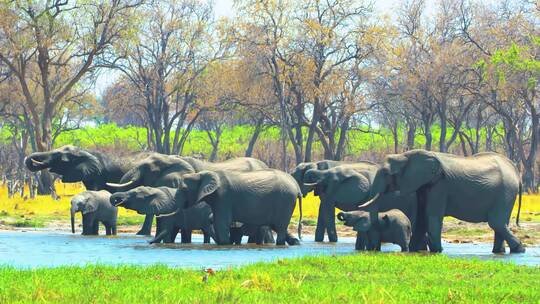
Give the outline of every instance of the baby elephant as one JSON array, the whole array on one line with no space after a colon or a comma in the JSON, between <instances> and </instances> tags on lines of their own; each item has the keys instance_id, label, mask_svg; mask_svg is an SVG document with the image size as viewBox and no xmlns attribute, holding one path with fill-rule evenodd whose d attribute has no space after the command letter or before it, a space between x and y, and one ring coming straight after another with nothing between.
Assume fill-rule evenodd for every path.
<instances>
[{"instance_id":1,"label":"baby elephant","mask_svg":"<svg viewBox=\"0 0 540 304\"><path fill-rule=\"evenodd\" d=\"M74 196L71 201L71 223L72 233L75 233L75 212L82 212L82 218L83 228L82 235L99 235L99 222L103 223L106 229L106 235L116 235L117 231L117 208L112 205L109 200L111 195L109 192L103 190L99 191L85 191Z\"/></svg>"},{"instance_id":2,"label":"baby elephant","mask_svg":"<svg viewBox=\"0 0 540 304\"><path fill-rule=\"evenodd\" d=\"M357 233L356 250L375 250L380 251L381 247L381 242L386 242L400 245L402 253L408 251L409 243L411 235L411 224L408 218L404 213L397 209L392 209L386 212L373 213L371 217L369 212L359 210L355 211L338 213L337 218L345 222L344 224L353 228Z\"/></svg>"}]
</instances>

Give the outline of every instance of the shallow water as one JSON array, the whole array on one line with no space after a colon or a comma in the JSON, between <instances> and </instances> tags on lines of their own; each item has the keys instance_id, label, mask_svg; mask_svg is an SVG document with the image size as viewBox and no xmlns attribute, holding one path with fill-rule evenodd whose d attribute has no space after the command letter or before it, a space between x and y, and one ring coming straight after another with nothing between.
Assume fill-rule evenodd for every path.
<instances>
[{"instance_id":1,"label":"shallow water","mask_svg":"<svg viewBox=\"0 0 540 304\"><path fill-rule=\"evenodd\" d=\"M208 267L217 269L263 261L271 261L284 258L291 258L312 255L331 255L350 254L354 253L354 238L340 238L339 242L334 244L326 243L317 243L313 241L313 236L305 236L301 246L281 247L270 245L259 246L253 245L231 246L221 246L202 244L202 235L193 235L194 243L189 245L177 244L148 245L148 237L139 237L129 234L110 237L102 236L91 237L58 232L44 231L0 231L0 264L13 266L19 268L50 267L69 265L85 265L91 263L96 263L112 265L123 264L149 265L159 263L176 267L203 268ZM445 243L444 248L444 254L454 257L504 261L531 266L540 265L540 247L528 247L526 254L513 254L497 255L491 254L491 244L455 244ZM399 246L384 244L382 251L399 251Z\"/></svg>"}]
</instances>

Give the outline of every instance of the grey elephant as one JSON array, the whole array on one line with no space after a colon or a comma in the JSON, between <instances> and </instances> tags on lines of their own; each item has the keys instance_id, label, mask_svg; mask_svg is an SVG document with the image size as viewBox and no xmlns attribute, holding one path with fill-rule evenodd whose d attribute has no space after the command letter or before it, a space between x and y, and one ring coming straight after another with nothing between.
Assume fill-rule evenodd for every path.
<instances>
[{"instance_id":1,"label":"grey elephant","mask_svg":"<svg viewBox=\"0 0 540 304\"><path fill-rule=\"evenodd\" d=\"M300 199L300 211L301 209L301 194L298 184L289 174L276 170L267 169L250 172L212 171L204 171L197 173L184 175L182 185L179 192L183 194L183 200L177 199L166 206L151 203L150 210L158 215L166 214L172 215L184 208L192 207L202 201L207 202L212 208L214 228L217 244L230 244L230 227L233 222L240 222L248 225L261 226L268 226L277 233L276 245L284 245L286 241L289 245L298 244L299 240L289 235L287 229L298 198ZM301 222L298 227L299 238L301 234Z\"/></svg>"},{"instance_id":2,"label":"grey elephant","mask_svg":"<svg viewBox=\"0 0 540 304\"><path fill-rule=\"evenodd\" d=\"M149 243L158 243L163 241L165 243L174 243L177 234L179 230L190 230L199 229L203 231L204 235L204 243L210 243L210 237L214 237L214 232L212 224L212 210L208 204L201 202L201 203L177 213L168 216L164 215L157 217L157 227L155 236ZM110 203L117 207L121 206L131 210L135 210L140 214L156 214L160 206L167 206L171 204L175 204L176 199L183 201L183 197L176 188L140 186L125 192L117 192L110 196Z\"/></svg>"},{"instance_id":3,"label":"grey elephant","mask_svg":"<svg viewBox=\"0 0 540 304\"><path fill-rule=\"evenodd\" d=\"M337 242L337 236L334 211L335 207L345 211L355 211L361 205L372 199L375 195L372 188L378 171L380 166L367 160L355 163L349 163L336 166L325 170L315 169L308 170L304 175L304 184L311 187L314 187L321 200L319 212L318 229L320 225L326 228L316 230L315 241L322 241L324 237L324 231L327 230L329 241L333 242ZM387 211L393 209L399 209L407 215L413 225L416 225L417 204L415 194L397 195L393 193L378 196L379 211Z\"/></svg>"},{"instance_id":4,"label":"grey elephant","mask_svg":"<svg viewBox=\"0 0 540 304\"><path fill-rule=\"evenodd\" d=\"M100 152L86 150L72 145L68 145L50 151L33 153L25 158L25 164L28 169L33 172L41 170L48 170L53 173L60 175L63 183L69 183L82 182L87 190L106 190L112 193L117 190L113 187L109 187L106 183L118 183L127 172L138 164L140 160L153 155L160 155L156 153L138 153L126 156L120 159ZM149 224L147 219L145 223L137 235L146 235L150 234L151 224L151 217Z\"/></svg>"},{"instance_id":5,"label":"grey elephant","mask_svg":"<svg viewBox=\"0 0 540 304\"><path fill-rule=\"evenodd\" d=\"M521 243L512 233L508 227L511 214L517 196L519 193L519 205L516 223L518 223L521 206L521 182L518 171L514 164L504 156L494 153L482 153L467 157L461 157L450 154L433 152L424 150L412 150L401 154L387 155L384 165L377 173L374 189L379 194L394 191L402 193L416 193L418 202L418 215L426 218L430 252L442 252L441 233L444 216L450 216L464 221L476 223L485 221L495 231L493 253L500 253L505 252L504 240L508 243L511 253L520 253L526 251ZM368 202L362 207L371 212L377 212L377 202L376 198Z\"/></svg>"},{"instance_id":6,"label":"grey elephant","mask_svg":"<svg viewBox=\"0 0 540 304\"><path fill-rule=\"evenodd\" d=\"M409 244L412 232L411 227L411 223L406 215L398 209L393 209L388 211L378 213L378 215L372 218L372 214L368 212L360 210L338 213L337 218L342 221L347 226L353 227L357 234L356 250L374 250L381 251L381 242L396 244L400 246L402 252L409 251Z\"/></svg>"},{"instance_id":7,"label":"grey elephant","mask_svg":"<svg viewBox=\"0 0 540 304\"><path fill-rule=\"evenodd\" d=\"M309 192L310 192L315 190L313 186L305 185L304 182L304 177L306 172L311 169L326 170L343 164L347 164L348 162L341 161L327 160L324 160L316 162L305 162L298 164L295 168L291 173L293 177L297 182L301 189L304 198ZM319 195L316 192L315 195Z\"/></svg>"},{"instance_id":8,"label":"grey elephant","mask_svg":"<svg viewBox=\"0 0 540 304\"><path fill-rule=\"evenodd\" d=\"M100 191L85 191L74 196L71 201L71 207L70 211L71 217L71 225L72 233L75 233L75 213L80 212L82 213L82 222L83 228L82 235L99 235L99 223L101 222L105 227L106 231L106 235L116 235L117 231L117 208L111 205L110 200L111 193L102 190Z\"/></svg>"},{"instance_id":9,"label":"grey elephant","mask_svg":"<svg viewBox=\"0 0 540 304\"><path fill-rule=\"evenodd\" d=\"M119 183L107 183L107 186L117 192L124 192L139 186L164 187L168 187L177 188L180 184L182 175L189 173L194 173L195 169L188 162L177 156L158 154L154 154L138 162L128 171L123 175ZM153 220L153 214L147 214L141 231L143 231L148 235L150 234ZM181 240L184 244L191 242L191 231L187 230L181 230ZM171 235L166 238L171 238ZM173 239L177 236L175 234Z\"/></svg>"},{"instance_id":10,"label":"grey elephant","mask_svg":"<svg viewBox=\"0 0 540 304\"><path fill-rule=\"evenodd\" d=\"M139 186L164 187L168 187L177 188L181 182L183 174L198 172L202 170L224 170L246 172L269 168L264 162L253 158L247 157L234 158L223 162L212 163L199 160L191 157L187 157L157 154L144 159L139 162L122 177L120 183L107 183L107 186L117 192L127 191L135 188ZM181 243L191 243L191 230L181 229ZM150 232L153 218L153 214L147 214L145 222L142 230ZM270 231L264 237L263 242L274 242L273 236ZM242 230L234 229L233 238L242 238ZM176 235L172 236L168 236L164 239L175 239Z\"/></svg>"}]
</instances>

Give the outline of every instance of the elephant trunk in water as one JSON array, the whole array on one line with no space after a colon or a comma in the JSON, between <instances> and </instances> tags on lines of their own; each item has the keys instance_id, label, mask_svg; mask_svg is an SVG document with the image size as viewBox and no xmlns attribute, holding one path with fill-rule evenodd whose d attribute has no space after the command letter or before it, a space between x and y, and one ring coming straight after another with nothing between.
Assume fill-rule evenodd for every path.
<instances>
[{"instance_id":1,"label":"elephant trunk in water","mask_svg":"<svg viewBox=\"0 0 540 304\"><path fill-rule=\"evenodd\" d=\"M76 209L72 207L71 210L71 227L72 233L75 233L75 214L77 211Z\"/></svg>"}]
</instances>

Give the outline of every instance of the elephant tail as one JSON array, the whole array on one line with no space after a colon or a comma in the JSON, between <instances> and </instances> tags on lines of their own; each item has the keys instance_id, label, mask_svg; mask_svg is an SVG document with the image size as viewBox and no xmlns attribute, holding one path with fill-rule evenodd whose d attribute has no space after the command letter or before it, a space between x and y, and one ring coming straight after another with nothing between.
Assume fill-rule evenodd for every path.
<instances>
[{"instance_id":1,"label":"elephant tail","mask_svg":"<svg viewBox=\"0 0 540 304\"><path fill-rule=\"evenodd\" d=\"M521 208L522 202L522 196L523 188L521 180L519 183L518 204L518 209L516 219L516 224L519 228L519 220Z\"/></svg>"},{"instance_id":2,"label":"elephant tail","mask_svg":"<svg viewBox=\"0 0 540 304\"><path fill-rule=\"evenodd\" d=\"M302 206L302 194L300 193L297 197L299 201L299 210L300 216L299 214L298 229L298 237L301 241L302 237L301 235L302 229L302 219L303 215Z\"/></svg>"}]
</instances>

